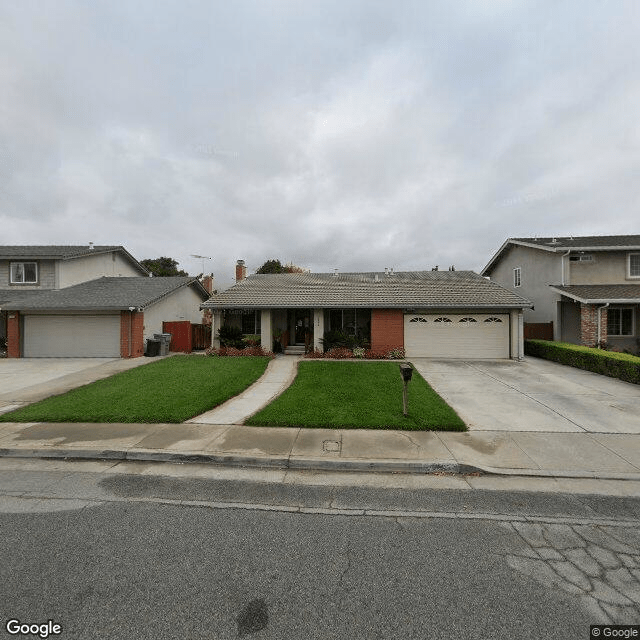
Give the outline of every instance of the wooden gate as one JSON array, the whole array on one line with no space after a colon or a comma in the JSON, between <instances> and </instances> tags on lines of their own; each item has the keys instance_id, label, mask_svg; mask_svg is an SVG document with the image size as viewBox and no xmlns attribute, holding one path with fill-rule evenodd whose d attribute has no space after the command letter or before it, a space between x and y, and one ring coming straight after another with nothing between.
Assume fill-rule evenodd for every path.
<instances>
[{"instance_id":1,"label":"wooden gate","mask_svg":"<svg viewBox=\"0 0 640 640\"><path fill-rule=\"evenodd\" d=\"M548 323L524 323L524 339L536 339L553 341L553 321Z\"/></svg>"},{"instance_id":2,"label":"wooden gate","mask_svg":"<svg viewBox=\"0 0 640 640\"><path fill-rule=\"evenodd\" d=\"M212 330L211 325L201 324L191 324L192 336L192 349L197 350L203 350L208 348L211 346Z\"/></svg>"}]
</instances>

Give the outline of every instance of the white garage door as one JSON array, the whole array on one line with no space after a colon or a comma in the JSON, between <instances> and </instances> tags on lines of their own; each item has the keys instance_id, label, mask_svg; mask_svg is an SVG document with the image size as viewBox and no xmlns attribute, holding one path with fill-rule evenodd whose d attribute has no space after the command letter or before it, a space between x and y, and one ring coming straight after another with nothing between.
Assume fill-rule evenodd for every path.
<instances>
[{"instance_id":1,"label":"white garage door","mask_svg":"<svg viewBox=\"0 0 640 640\"><path fill-rule=\"evenodd\" d=\"M457 358L471 359L494 358L509 358L509 314L407 314L404 322L405 350L408 357Z\"/></svg>"},{"instance_id":2,"label":"white garage door","mask_svg":"<svg viewBox=\"0 0 640 640\"><path fill-rule=\"evenodd\" d=\"M26 315L24 319L24 357L120 357L120 315L92 316L64 316Z\"/></svg>"}]
</instances>

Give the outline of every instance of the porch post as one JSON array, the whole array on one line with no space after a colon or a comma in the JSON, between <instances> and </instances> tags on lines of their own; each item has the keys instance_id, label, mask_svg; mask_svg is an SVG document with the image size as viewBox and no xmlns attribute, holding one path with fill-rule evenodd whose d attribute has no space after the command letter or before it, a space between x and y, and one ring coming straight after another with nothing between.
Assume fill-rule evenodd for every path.
<instances>
[{"instance_id":1,"label":"porch post","mask_svg":"<svg viewBox=\"0 0 640 640\"><path fill-rule=\"evenodd\" d=\"M318 350L323 351L323 345L321 341L323 337L324 333L324 309L314 309L313 312L314 317L313 322L313 346L314 350Z\"/></svg>"},{"instance_id":2,"label":"porch post","mask_svg":"<svg viewBox=\"0 0 640 640\"><path fill-rule=\"evenodd\" d=\"M273 341L271 316L272 316L270 309L263 309L261 312L261 345L264 350L268 351L272 351L273 347Z\"/></svg>"},{"instance_id":3,"label":"porch post","mask_svg":"<svg viewBox=\"0 0 640 640\"><path fill-rule=\"evenodd\" d=\"M220 342L218 332L222 325L222 311L218 310L214 310L212 314L211 333L211 344L212 348L220 348Z\"/></svg>"}]
</instances>

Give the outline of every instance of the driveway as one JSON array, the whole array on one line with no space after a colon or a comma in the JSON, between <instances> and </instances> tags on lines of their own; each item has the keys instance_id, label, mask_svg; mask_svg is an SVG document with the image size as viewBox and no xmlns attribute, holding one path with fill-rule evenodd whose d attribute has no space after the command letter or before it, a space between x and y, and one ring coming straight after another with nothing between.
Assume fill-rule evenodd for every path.
<instances>
[{"instance_id":1,"label":"driveway","mask_svg":"<svg viewBox=\"0 0 640 640\"><path fill-rule=\"evenodd\" d=\"M120 371L139 366L152 361L148 358L143 357L132 359L92 358L34 358L0 359L0 414L27 403L33 402L109 376Z\"/></svg>"},{"instance_id":2,"label":"driveway","mask_svg":"<svg viewBox=\"0 0 640 640\"><path fill-rule=\"evenodd\" d=\"M472 431L582 432L640 434L640 385L636 385L540 359L529 357L522 362L502 360L490 361L439 361L417 358L412 360L415 367L431 385L456 411Z\"/></svg>"}]
</instances>

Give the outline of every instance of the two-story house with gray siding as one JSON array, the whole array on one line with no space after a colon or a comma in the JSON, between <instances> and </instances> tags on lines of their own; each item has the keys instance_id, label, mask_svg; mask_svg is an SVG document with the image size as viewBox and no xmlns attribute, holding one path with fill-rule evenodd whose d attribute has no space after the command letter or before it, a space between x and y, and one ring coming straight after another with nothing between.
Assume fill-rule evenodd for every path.
<instances>
[{"instance_id":1,"label":"two-story house with gray siding","mask_svg":"<svg viewBox=\"0 0 640 640\"><path fill-rule=\"evenodd\" d=\"M637 351L640 334L640 235L620 236L555 237L537 238L509 238L498 250L481 272L485 276L532 301L535 307L524 310L525 336L528 328L540 329L542 323L552 323L553 340L593 346L604 342L615 348Z\"/></svg>"}]
</instances>

